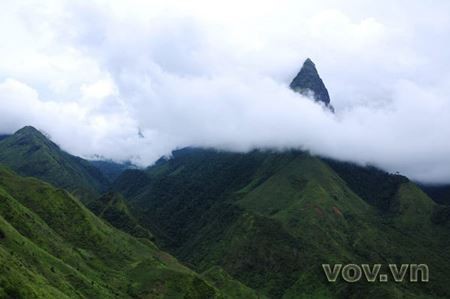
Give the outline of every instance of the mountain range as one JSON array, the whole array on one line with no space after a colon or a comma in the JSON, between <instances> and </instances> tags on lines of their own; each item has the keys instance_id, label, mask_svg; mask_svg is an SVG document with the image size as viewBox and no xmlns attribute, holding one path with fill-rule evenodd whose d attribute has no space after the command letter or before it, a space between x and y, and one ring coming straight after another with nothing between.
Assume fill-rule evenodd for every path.
<instances>
[{"instance_id":1,"label":"mountain range","mask_svg":"<svg viewBox=\"0 0 450 299\"><path fill-rule=\"evenodd\" d=\"M182 299L182 292L194 292L193 298L252 298L359 298L400 297L446 298L448 294L450 213L446 206L438 204L406 177L387 173L378 169L317 157L302 151L277 152L256 150L248 153L236 153L198 148L187 148L173 152L171 158L163 158L147 169L126 169L108 188L109 192L97 196L98 191L89 194L82 204L79 188L65 190L51 175L55 168L47 167L38 172L24 174L38 178L24 178L13 172L27 170L26 163L48 165L70 156L35 129L27 127L0 141L2 161L19 161L22 156L22 163L5 163L0 172L2 236L0 246L6 271L0 277L3 293L13 297L43 296L92 297L130 297L171 298L171 292ZM327 283L321 269L321 263L410 263L415 261L428 264L434 279L426 284L401 283L369 284ZM28 162L22 149L39 147ZM86 176L85 168L68 164L79 171L74 178ZM85 165L90 162L79 158L67 158ZM98 180L88 181L95 191ZM58 167L68 166L61 162Z\"/></svg>"},{"instance_id":2,"label":"mountain range","mask_svg":"<svg viewBox=\"0 0 450 299\"><path fill-rule=\"evenodd\" d=\"M86 174L86 161L79 158L72 161L73 157L62 151L35 129L28 127L19 131L1 144L3 160L11 161L8 166L26 173L28 177L22 177L4 166L0 167L0 298L258 298L257 293L229 276L217 267L212 267L203 274L198 274L182 264L169 254L161 250L151 241L152 237L148 231L125 216L129 216L127 207L121 206L121 199L105 194L97 200L105 205L93 205L92 209L99 214L99 218L85 207L78 196L94 195L95 193L80 193L78 187L87 181L81 180L67 186L76 187L71 191L49 184L50 180L62 184L65 180L56 180L52 175L55 168L62 172L69 168L66 179L70 182L70 174L76 178L83 178ZM27 159L15 164L25 153L21 150L28 147L37 149L30 160L31 165L46 165L40 171L30 174ZM121 219L123 225L116 229L100 217L107 219ZM90 185L88 190L95 190L98 181L93 180ZM126 215L114 218L114 213ZM31 176L47 179L45 182Z\"/></svg>"},{"instance_id":3,"label":"mountain range","mask_svg":"<svg viewBox=\"0 0 450 299\"><path fill-rule=\"evenodd\" d=\"M296 298L450 298L450 194L448 186L420 185L399 174L391 174L372 166L364 166L314 155L306 151L296 150L273 151L256 149L245 153L190 147L176 150L147 168L101 160L91 161L69 154L52 141L50 137L29 125L12 134L0 136L0 298ZM429 266L430 282L366 282L348 283L342 279L332 282L327 281L321 264L425 264ZM332 110L329 95L312 61L308 59L290 87Z\"/></svg>"}]
</instances>

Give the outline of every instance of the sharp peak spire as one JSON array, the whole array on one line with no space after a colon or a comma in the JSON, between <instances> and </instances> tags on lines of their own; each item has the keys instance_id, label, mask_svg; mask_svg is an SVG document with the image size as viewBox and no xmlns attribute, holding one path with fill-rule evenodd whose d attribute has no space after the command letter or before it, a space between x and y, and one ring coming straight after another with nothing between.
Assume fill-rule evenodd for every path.
<instances>
[{"instance_id":1,"label":"sharp peak spire","mask_svg":"<svg viewBox=\"0 0 450 299\"><path fill-rule=\"evenodd\" d=\"M304 95L311 96L311 92L313 98L316 102L320 102L325 104L332 111L334 111L333 107L330 104L330 98L326 87L319 75L315 65L313 61L309 57L305 59L302 67L297 75L293 80L290 85L291 89Z\"/></svg>"}]
</instances>

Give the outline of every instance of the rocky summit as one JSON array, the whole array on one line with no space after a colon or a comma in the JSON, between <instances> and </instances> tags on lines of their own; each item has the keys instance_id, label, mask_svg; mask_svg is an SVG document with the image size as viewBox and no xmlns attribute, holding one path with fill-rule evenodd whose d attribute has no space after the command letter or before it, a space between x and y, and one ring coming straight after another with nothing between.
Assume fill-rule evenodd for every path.
<instances>
[{"instance_id":1,"label":"rocky summit","mask_svg":"<svg viewBox=\"0 0 450 299\"><path fill-rule=\"evenodd\" d=\"M307 58L299 72L290 84L290 88L297 92L307 96L311 96L316 102L320 102L324 104L333 111L333 108L330 104L330 99L328 91L325 85L319 75L315 65L311 59Z\"/></svg>"}]
</instances>

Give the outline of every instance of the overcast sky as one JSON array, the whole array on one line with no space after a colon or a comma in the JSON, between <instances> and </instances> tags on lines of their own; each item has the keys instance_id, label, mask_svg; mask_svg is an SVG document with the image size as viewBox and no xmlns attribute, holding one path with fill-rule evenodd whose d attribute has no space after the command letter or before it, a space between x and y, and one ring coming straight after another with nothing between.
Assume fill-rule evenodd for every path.
<instances>
[{"instance_id":1,"label":"overcast sky","mask_svg":"<svg viewBox=\"0 0 450 299\"><path fill-rule=\"evenodd\" d=\"M50 135L53 140L70 153L89 158L99 155L120 161L129 159L140 165L147 165L176 148L187 146L211 146L222 149L244 151L254 148L302 148L318 154L340 159L373 164L392 172L398 171L416 180L439 183L450 182L450 1L281 1L233 1L150 1L128 0L66 1L60 0L32 1L2 0L0 7L0 133L11 133L26 125L32 125ZM331 114L309 99L289 90L288 85L308 56L314 61L329 91L336 114Z\"/></svg>"}]
</instances>

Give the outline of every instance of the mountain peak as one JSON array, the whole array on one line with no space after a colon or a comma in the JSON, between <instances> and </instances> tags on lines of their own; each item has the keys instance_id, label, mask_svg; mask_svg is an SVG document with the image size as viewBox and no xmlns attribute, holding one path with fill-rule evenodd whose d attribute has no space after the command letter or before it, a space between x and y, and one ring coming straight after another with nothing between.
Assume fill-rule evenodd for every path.
<instances>
[{"instance_id":1,"label":"mountain peak","mask_svg":"<svg viewBox=\"0 0 450 299\"><path fill-rule=\"evenodd\" d=\"M11 137L22 140L22 144L24 142L31 144L39 144L54 148L59 150L59 146L52 142L50 138L44 133L32 126L25 126L14 133Z\"/></svg>"},{"instance_id":2,"label":"mountain peak","mask_svg":"<svg viewBox=\"0 0 450 299\"><path fill-rule=\"evenodd\" d=\"M32 126L25 126L14 133L14 135L30 135L37 136L43 138L48 139L43 133L34 127Z\"/></svg>"},{"instance_id":3,"label":"mountain peak","mask_svg":"<svg viewBox=\"0 0 450 299\"><path fill-rule=\"evenodd\" d=\"M305 65L312 65L315 69L315 64L313 62L310 58L307 58L304 62L303 68ZM316 71L317 73L317 70Z\"/></svg>"},{"instance_id":4,"label":"mountain peak","mask_svg":"<svg viewBox=\"0 0 450 299\"><path fill-rule=\"evenodd\" d=\"M17 131L16 133L39 133L41 132L32 126L26 126L22 128Z\"/></svg>"},{"instance_id":5,"label":"mountain peak","mask_svg":"<svg viewBox=\"0 0 450 299\"><path fill-rule=\"evenodd\" d=\"M324 103L328 107L333 111L332 107L330 104L330 98L326 87L319 75L315 65L311 59L307 58L304 62L302 67L297 75L290 84L290 88L297 92L308 96L311 92L315 101Z\"/></svg>"}]
</instances>

